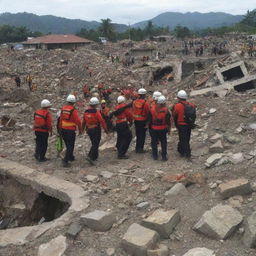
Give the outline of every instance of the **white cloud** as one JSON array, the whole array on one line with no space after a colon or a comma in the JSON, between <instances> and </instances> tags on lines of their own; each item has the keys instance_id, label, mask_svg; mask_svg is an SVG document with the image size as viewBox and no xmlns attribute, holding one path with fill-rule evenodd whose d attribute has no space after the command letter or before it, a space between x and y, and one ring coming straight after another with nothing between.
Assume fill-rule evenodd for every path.
<instances>
[{"instance_id":1,"label":"white cloud","mask_svg":"<svg viewBox=\"0 0 256 256\"><path fill-rule=\"evenodd\" d=\"M248 9L251 10L255 8L255 0L244 0L241 5L241 0L179 0L177 1L171 0L104 0L28 0L0 0L0 12L29 12L41 15L50 14L70 18L78 18L86 20L99 20L102 18L111 18L113 22L124 23L132 23L152 18L160 13L169 11L188 12L198 11L201 12L220 11L235 14L244 14Z\"/></svg>"}]
</instances>

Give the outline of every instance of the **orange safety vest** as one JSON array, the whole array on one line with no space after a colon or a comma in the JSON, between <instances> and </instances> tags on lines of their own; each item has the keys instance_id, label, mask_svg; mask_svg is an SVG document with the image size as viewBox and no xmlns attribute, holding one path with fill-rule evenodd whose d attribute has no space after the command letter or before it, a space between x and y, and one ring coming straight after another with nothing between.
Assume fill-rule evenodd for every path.
<instances>
[{"instance_id":1,"label":"orange safety vest","mask_svg":"<svg viewBox=\"0 0 256 256\"><path fill-rule=\"evenodd\" d=\"M116 124L117 124L121 123L126 122L128 121L125 111L122 112L122 113L116 116ZM125 106L125 104L121 104L117 106L116 105L116 110L117 110Z\"/></svg>"},{"instance_id":2,"label":"orange safety vest","mask_svg":"<svg viewBox=\"0 0 256 256\"><path fill-rule=\"evenodd\" d=\"M134 120L138 120L142 121L146 120L146 117L144 111L144 107L146 103L146 100L144 99L138 99L133 101L133 108L132 106L133 112L133 116Z\"/></svg>"},{"instance_id":3,"label":"orange safety vest","mask_svg":"<svg viewBox=\"0 0 256 256\"><path fill-rule=\"evenodd\" d=\"M38 131L42 130L43 131L48 132L48 128L46 123L47 117L49 113L49 112L42 109L37 110L34 114L34 130L38 130Z\"/></svg>"},{"instance_id":4,"label":"orange safety vest","mask_svg":"<svg viewBox=\"0 0 256 256\"><path fill-rule=\"evenodd\" d=\"M99 121L97 117L97 110L95 109L87 109L84 114L84 118L86 125L87 128L90 129L95 128L99 126Z\"/></svg>"},{"instance_id":5,"label":"orange safety vest","mask_svg":"<svg viewBox=\"0 0 256 256\"><path fill-rule=\"evenodd\" d=\"M62 119L61 127L65 129L65 128L76 127L76 126L75 122L70 121L72 114L75 109L73 106L69 105L65 106L61 109L61 121Z\"/></svg>"},{"instance_id":6,"label":"orange safety vest","mask_svg":"<svg viewBox=\"0 0 256 256\"><path fill-rule=\"evenodd\" d=\"M158 109L157 106L155 106L151 108L152 122L151 128L157 130L162 130L167 128L166 117L168 111L167 107L165 107Z\"/></svg>"}]
</instances>

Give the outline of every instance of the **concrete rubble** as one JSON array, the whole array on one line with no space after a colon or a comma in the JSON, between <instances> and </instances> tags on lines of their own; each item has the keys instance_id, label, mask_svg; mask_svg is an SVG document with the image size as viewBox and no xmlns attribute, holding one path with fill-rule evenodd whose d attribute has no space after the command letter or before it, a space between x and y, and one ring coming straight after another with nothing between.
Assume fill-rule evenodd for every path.
<instances>
[{"instance_id":1,"label":"concrete rubble","mask_svg":"<svg viewBox=\"0 0 256 256\"><path fill-rule=\"evenodd\" d=\"M232 235L237 228L239 224L243 221L243 216L236 210L229 206L225 205L217 205L210 210L204 213L200 220L196 223L193 229L211 238L216 239L222 240L226 239Z\"/></svg>"},{"instance_id":2,"label":"concrete rubble","mask_svg":"<svg viewBox=\"0 0 256 256\"><path fill-rule=\"evenodd\" d=\"M246 221L245 232L243 239L243 241L246 247L252 248L256 248L256 212L253 212L252 215L250 215Z\"/></svg>"},{"instance_id":3,"label":"concrete rubble","mask_svg":"<svg viewBox=\"0 0 256 256\"><path fill-rule=\"evenodd\" d=\"M190 250L185 254L182 256L216 256L214 252L214 251L211 250L206 248L195 248Z\"/></svg>"}]
</instances>

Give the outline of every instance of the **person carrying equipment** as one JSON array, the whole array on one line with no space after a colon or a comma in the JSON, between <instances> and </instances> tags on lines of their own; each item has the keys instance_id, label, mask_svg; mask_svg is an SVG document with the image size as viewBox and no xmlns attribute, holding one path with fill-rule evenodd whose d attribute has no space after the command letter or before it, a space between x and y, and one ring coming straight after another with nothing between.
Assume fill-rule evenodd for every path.
<instances>
[{"instance_id":1,"label":"person carrying equipment","mask_svg":"<svg viewBox=\"0 0 256 256\"><path fill-rule=\"evenodd\" d=\"M76 98L74 95L70 94L66 99L67 103L61 110L60 119L60 123L61 135L65 143L67 151L63 160L63 165L64 167L68 167L70 166L69 161L74 161L75 159L74 155L73 155L75 143L76 135L76 129L78 126L79 134L79 135L82 134L82 124L77 111L74 106L76 102Z\"/></svg>"},{"instance_id":2,"label":"person carrying equipment","mask_svg":"<svg viewBox=\"0 0 256 256\"><path fill-rule=\"evenodd\" d=\"M93 165L93 161L97 160L98 156L98 150L101 138L101 126L105 131L107 134L108 132L106 123L101 114L99 110L97 110L97 105L98 107L99 102L98 98L94 97L92 97L89 102L89 106L85 111L83 118L83 123L82 125L83 131L86 127L86 131L91 141L91 146L87 159Z\"/></svg>"},{"instance_id":3,"label":"person carrying equipment","mask_svg":"<svg viewBox=\"0 0 256 256\"><path fill-rule=\"evenodd\" d=\"M133 121L132 115L129 109L125 103L125 98L124 96L120 96L116 99L118 104L115 108L115 111L110 116L115 115L116 119L116 128L115 128L117 132L117 141L116 145L118 153L118 159L128 159L128 157L126 154L133 136L129 127L130 126L132 125Z\"/></svg>"},{"instance_id":4,"label":"person carrying equipment","mask_svg":"<svg viewBox=\"0 0 256 256\"><path fill-rule=\"evenodd\" d=\"M147 130L146 126L149 110L149 105L145 98L146 96L147 91L143 88L142 88L138 90L138 92L139 98L133 101L132 108L134 122L135 126L136 134L136 153L144 153L144 147L146 135L146 130Z\"/></svg>"},{"instance_id":5,"label":"person carrying equipment","mask_svg":"<svg viewBox=\"0 0 256 256\"><path fill-rule=\"evenodd\" d=\"M45 156L48 146L48 142L49 132L51 136L52 134L52 116L50 112L49 111L50 106L51 108L51 104L49 100L45 99L41 101L41 109L38 109L34 114L34 126L33 130L35 131L36 140L35 138L36 144L35 152L34 156L39 162L43 162L48 160Z\"/></svg>"},{"instance_id":6,"label":"person carrying equipment","mask_svg":"<svg viewBox=\"0 0 256 256\"><path fill-rule=\"evenodd\" d=\"M191 156L190 140L191 134L191 129L195 128L196 112L196 106L193 104L186 101L188 97L187 93L183 90L180 90L177 95L178 101L173 107L172 111L173 115L174 122L179 134L179 140L177 149L181 156L183 157L190 158Z\"/></svg>"},{"instance_id":7,"label":"person carrying equipment","mask_svg":"<svg viewBox=\"0 0 256 256\"><path fill-rule=\"evenodd\" d=\"M166 106L166 99L164 96L160 96L157 101L157 104L150 109L149 118L149 124L151 131L151 138L152 156L154 160L158 160L158 150L157 146L158 144L158 140L161 144L161 151L162 159L163 161L167 161L167 135L170 131L171 123L171 115Z\"/></svg>"}]
</instances>

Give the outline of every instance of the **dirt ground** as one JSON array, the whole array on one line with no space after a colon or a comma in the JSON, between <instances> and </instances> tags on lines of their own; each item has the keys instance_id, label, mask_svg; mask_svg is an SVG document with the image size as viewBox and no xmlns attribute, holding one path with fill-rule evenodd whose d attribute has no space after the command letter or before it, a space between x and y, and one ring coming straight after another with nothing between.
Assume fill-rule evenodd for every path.
<instances>
[{"instance_id":1,"label":"dirt ground","mask_svg":"<svg viewBox=\"0 0 256 256\"><path fill-rule=\"evenodd\" d=\"M88 193L90 200L90 205L86 212L98 209L114 211L117 217L117 221L110 231L102 233L93 231L84 227L75 240L68 239L68 248L65 253L66 256L104 256L108 248L115 248L115 256L127 255L120 247L121 238L132 223L138 223L156 209L161 208L168 209L179 208L181 215L181 221L170 238L162 241L170 250L170 255L181 256L190 249L196 247L206 247L215 251L216 256L256 256L255 250L246 248L242 241L243 233L240 229L230 238L224 241L216 241L195 232L191 229L205 211L220 203L225 204L230 204L229 200L222 200L217 188L210 188L210 184L243 177L249 179L251 183L256 182L255 174L256 158L246 158L251 150L255 150L255 131L245 128L250 124L256 122L256 115L251 112L255 103L256 89L250 90L243 93L232 91L224 98L215 97L213 94L200 96L190 99L198 108L197 128L193 130L191 139L192 151L192 162L180 157L176 150L178 136L174 126L168 140L168 162L155 161L151 158L150 147L150 137L147 132L146 148L148 152L144 154L138 154L134 152L135 142L134 138L128 151L129 159L120 161L114 148L116 135L102 136L102 144L109 141L112 147L100 151L100 155L95 166L90 166L85 159L86 154L89 150L90 144L87 135L77 136L75 151L76 160L72 164L71 168L63 168L61 164L61 158L57 156L55 147L56 133L49 139L49 146L47 154L50 160L44 163L39 163L33 158L34 148L34 135L31 129L33 111L43 97L53 99L57 90L45 94L40 91L30 94L27 88L23 89L28 93L28 99L18 102L16 106L3 106L6 102L11 103L15 102L15 96L10 98L14 85L7 89L4 82L5 76L2 80L2 87L5 93L9 98L1 103L1 113L11 115L17 122L16 127L12 129L0 129L0 156L20 163L42 172L62 178L82 186ZM223 141L226 153L235 153L242 152L246 159L238 164L227 163L227 164L210 168L205 168L205 161L213 153L209 153L209 148L212 144L209 139L217 133L237 138L237 142L232 144L225 139ZM173 198L166 197L164 193L173 186L173 183L166 181L165 176L198 172L202 174L207 178L206 184L194 184L187 186L188 195L180 195ZM39 245L47 242L57 236L66 232L69 226L65 226L51 232L46 233L36 240L23 246L11 246L7 248L0 248L0 255L7 256L21 255L28 256L37 255ZM244 197L239 210L246 220L256 209L256 192ZM188 89L184 82L179 84L156 85L151 89L168 90L168 106L175 102L175 95L178 88ZM87 182L85 176L89 174L99 176L99 181L95 183ZM53 107L57 109L63 104L63 97L57 97ZM101 171L108 171L114 174L109 180L101 176ZM150 206L145 209L140 209L136 206L142 202L148 202ZM74 216L70 223L79 221L79 216ZM216 108L216 113L209 114L210 108ZM83 106L78 108L82 115ZM239 126L243 127L242 131L237 130ZM240 228L244 227L243 222Z\"/></svg>"}]
</instances>

